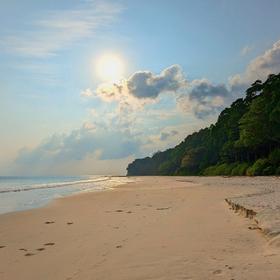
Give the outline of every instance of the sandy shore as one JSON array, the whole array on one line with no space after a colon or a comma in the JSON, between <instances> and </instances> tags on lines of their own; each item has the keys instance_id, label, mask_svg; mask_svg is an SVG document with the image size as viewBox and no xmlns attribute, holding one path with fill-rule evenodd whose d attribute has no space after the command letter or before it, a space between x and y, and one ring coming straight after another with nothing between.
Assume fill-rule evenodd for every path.
<instances>
[{"instance_id":1,"label":"sandy shore","mask_svg":"<svg viewBox=\"0 0 280 280\"><path fill-rule=\"evenodd\" d=\"M266 239L258 230L252 230L252 220L246 219L229 210L229 206L225 203L224 198L252 192L250 184L230 184L230 180L221 177L219 183L211 183L207 178L169 177L143 177L137 182L121 186L109 191L82 194L57 200L47 207L22 212L0 215L0 280L35 279L67 280L74 279L109 280L164 279L168 280L181 279L227 279L231 280L270 279L280 279L280 255L277 250L270 248Z\"/></svg>"}]
</instances>

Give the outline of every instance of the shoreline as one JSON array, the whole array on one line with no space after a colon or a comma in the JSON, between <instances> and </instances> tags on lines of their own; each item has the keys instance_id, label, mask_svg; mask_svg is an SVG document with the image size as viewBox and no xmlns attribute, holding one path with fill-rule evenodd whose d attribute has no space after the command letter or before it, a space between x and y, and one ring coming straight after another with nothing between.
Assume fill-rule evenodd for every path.
<instances>
[{"instance_id":1,"label":"shoreline","mask_svg":"<svg viewBox=\"0 0 280 280\"><path fill-rule=\"evenodd\" d=\"M0 210L0 215L17 212L26 211L39 208L46 207L51 203L57 199L59 199L82 193L103 191L104 190L109 189L115 186L132 182L127 177L121 176L104 176L106 175L95 178L91 178L75 181L60 181L49 183L31 184L30 186L26 185L18 186L16 189L13 185L13 188L0 190L0 204L4 203ZM38 191L42 192L38 195L35 195ZM13 207L8 207L10 202Z\"/></svg>"},{"instance_id":2,"label":"shoreline","mask_svg":"<svg viewBox=\"0 0 280 280\"><path fill-rule=\"evenodd\" d=\"M79 193L54 200L45 207L0 215L0 275L2 280L19 279L101 279L111 280L152 279L218 279L279 279L279 252L271 250L266 240L258 231L250 230L251 220L240 217L228 209L225 198L241 194L245 195L252 192L252 185L240 185L241 179L210 178L180 177L140 177L139 181L115 187L109 191Z\"/></svg>"}]
</instances>

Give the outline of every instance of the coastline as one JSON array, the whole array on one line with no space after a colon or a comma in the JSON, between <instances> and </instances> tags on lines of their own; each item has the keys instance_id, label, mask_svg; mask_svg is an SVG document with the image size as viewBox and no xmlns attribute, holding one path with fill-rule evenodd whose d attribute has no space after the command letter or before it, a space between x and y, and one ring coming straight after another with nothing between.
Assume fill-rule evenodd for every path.
<instances>
[{"instance_id":1,"label":"coastline","mask_svg":"<svg viewBox=\"0 0 280 280\"><path fill-rule=\"evenodd\" d=\"M9 177L10 181L5 181L5 177L0 177L0 215L6 213L18 212L38 208L45 207L54 200L57 199L85 192L91 192L100 191L119 185L131 182L127 177L121 176L109 176L98 175L94 176L84 175L85 176L63 177L20 177L20 181L15 177Z\"/></svg>"},{"instance_id":2,"label":"coastline","mask_svg":"<svg viewBox=\"0 0 280 280\"><path fill-rule=\"evenodd\" d=\"M252 193L252 184L243 185L236 179L212 179L200 177L142 177L135 182L115 187L107 191L80 193L54 200L45 207L0 215L0 279L121 279L218 279L279 279L279 254L269 247L266 239L257 231L248 229L252 224L251 220L242 218L228 209L225 198Z\"/></svg>"}]
</instances>

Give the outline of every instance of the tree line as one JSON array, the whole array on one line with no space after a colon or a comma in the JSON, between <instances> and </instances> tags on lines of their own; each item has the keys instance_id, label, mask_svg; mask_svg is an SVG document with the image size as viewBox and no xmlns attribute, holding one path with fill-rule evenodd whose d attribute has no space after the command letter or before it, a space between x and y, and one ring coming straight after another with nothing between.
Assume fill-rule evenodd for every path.
<instances>
[{"instance_id":1,"label":"tree line","mask_svg":"<svg viewBox=\"0 0 280 280\"><path fill-rule=\"evenodd\" d=\"M230 107L223 110L220 114L216 123L210 126L188 136L179 145L165 151L155 153L152 157L148 157L141 159L137 159L128 165L127 170L127 175L233 175L248 175L252 176L261 175L280 175L280 74L270 74L265 82L257 80L246 90L246 94L244 98L240 98L233 102Z\"/></svg>"}]
</instances>

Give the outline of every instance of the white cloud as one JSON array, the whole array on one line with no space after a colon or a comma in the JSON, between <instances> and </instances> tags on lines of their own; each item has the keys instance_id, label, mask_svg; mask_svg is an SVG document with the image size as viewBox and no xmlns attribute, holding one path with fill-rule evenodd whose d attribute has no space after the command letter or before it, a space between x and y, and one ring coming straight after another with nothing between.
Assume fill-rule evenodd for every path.
<instances>
[{"instance_id":1,"label":"white cloud","mask_svg":"<svg viewBox=\"0 0 280 280\"><path fill-rule=\"evenodd\" d=\"M267 50L261 55L252 60L248 65L244 73L238 74L231 77L230 76L228 85L222 84L214 84L206 79L194 80L189 83L189 91L177 97L178 108L185 112L189 112L191 111L199 118L205 118L211 115L215 115L221 111L224 107L229 105L235 99L243 95L245 91L255 80L259 79L264 81L269 74L276 74L280 72L280 41L276 41L270 49ZM245 49L248 53L248 48Z\"/></svg>"},{"instance_id":2,"label":"white cloud","mask_svg":"<svg viewBox=\"0 0 280 280\"><path fill-rule=\"evenodd\" d=\"M80 93L81 97L83 97L88 98L94 96L94 93L90 90L92 89L87 88L89 89L86 89L80 92L82 93Z\"/></svg>"},{"instance_id":3,"label":"white cloud","mask_svg":"<svg viewBox=\"0 0 280 280\"><path fill-rule=\"evenodd\" d=\"M139 150L141 140L131 134L129 130L120 130L116 127L108 130L102 126L97 126L94 123L86 122L78 129L76 129L67 134L56 134L46 139L33 149L29 149L25 148L20 150L15 163L15 172L17 173L25 167L28 166L35 173L43 172L44 173L52 166L64 166L66 162L76 163L75 166L90 157L96 161L121 160L133 156L137 154Z\"/></svg>"},{"instance_id":4,"label":"white cloud","mask_svg":"<svg viewBox=\"0 0 280 280\"><path fill-rule=\"evenodd\" d=\"M88 132L92 132L96 131L96 127L97 128L95 124L90 122L85 122L82 126L83 130L87 131Z\"/></svg>"},{"instance_id":5,"label":"white cloud","mask_svg":"<svg viewBox=\"0 0 280 280\"><path fill-rule=\"evenodd\" d=\"M88 89L82 92L80 96L87 97L97 97L106 102L115 102L117 105L116 112L119 122L124 123L128 125L134 122L136 117L134 113L138 111L144 110L145 106L149 104L150 105L159 102L161 96L165 93L176 93L187 88L187 82L180 65L173 65L163 70L160 74L154 74L149 71L139 71L133 74L127 79L122 80L118 83L108 83L100 84L95 91Z\"/></svg>"},{"instance_id":6,"label":"white cloud","mask_svg":"<svg viewBox=\"0 0 280 280\"><path fill-rule=\"evenodd\" d=\"M90 116L96 118L100 117L99 116L99 114L97 110L93 108L91 108L90 111Z\"/></svg>"},{"instance_id":7,"label":"white cloud","mask_svg":"<svg viewBox=\"0 0 280 280\"><path fill-rule=\"evenodd\" d=\"M255 48L252 46L246 45L248 46L244 46L241 50L240 54L242 55L240 56L245 56L252 52L252 50Z\"/></svg>"},{"instance_id":8,"label":"white cloud","mask_svg":"<svg viewBox=\"0 0 280 280\"><path fill-rule=\"evenodd\" d=\"M158 97L160 94L168 92L175 92L183 88L188 84L184 76L182 69L179 65L173 65L163 70L160 74L156 75L149 71L139 71L130 76L127 80L123 80L119 83L109 84L103 84L98 87L96 91L97 95L101 98L107 101L123 99L124 96L134 98L140 100L152 100Z\"/></svg>"},{"instance_id":9,"label":"white cloud","mask_svg":"<svg viewBox=\"0 0 280 280\"><path fill-rule=\"evenodd\" d=\"M10 35L1 39L0 47L9 52L16 53L20 55L32 57L43 57L55 55L59 51L82 39L92 36L97 30L113 22L123 9L120 5L112 2L104 1L90 1L75 9L50 12L40 20L35 21L31 30L19 34L17 31Z\"/></svg>"},{"instance_id":10,"label":"white cloud","mask_svg":"<svg viewBox=\"0 0 280 280\"><path fill-rule=\"evenodd\" d=\"M235 75L229 78L229 84L233 90L238 91L244 90L251 84L256 80L259 79L264 81L269 74L278 74L280 71L280 40L275 42L271 48L267 50L261 55L252 60L247 67L244 73Z\"/></svg>"},{"instance_id":11,"label":"white cloud","mask_svg":"<svg viewBox=\"0 0 280 280\"><path fill-rule=\"evenodd\" d=\"M266 52L250 62L244 73L236 75L230 78L228 84L216 84L206 79L199 79L187 81L182 69L179 65L173 65L165 69L159 74L154 74L149 71L139 71L117 84L102 84L98 86L95 92L88 89L82 94L85 96L96 96L107 102L115 101L118 105L117 111L119 115L128 120L135 110L143 110L147 104L159 102L161 96L171 92L176 95L169 95L176 99L177 107L181 112L188 113L192 113L197 117L203 119L212 115L216 115L226 106L230 104L233 100L242 95L248 86L257 79L265 79L269 74L280 72L280 41L278 41Z\"/></svg>"},{"instance_id":12,"label":"white cloud","mask_svg":"<svg viewBox=\"0 0 280 280\"><path fill-rule=\"evenodd\" d=\"M125 115L126 122L131 114L135 111L143 110L145 105L158 102L160 101L160 97L172 92L171 98L175 98L180 111L186 113L193 112L198 118L204 118L211 114L217 114L231 98L231 93L225 84L214 84L206 79L195 80L188 82L183 72L182 68L178 65L172 65L165 69L158 75L148 71L139 71L130 76L129 78L121 81L117 84L102 84L98 86L95 92L89 89L83 91L81 95L85 97L90 97L95 96L106 102L116 101L118 105L117 112L120 116Z\"/></svg>"}]
</instances>

